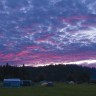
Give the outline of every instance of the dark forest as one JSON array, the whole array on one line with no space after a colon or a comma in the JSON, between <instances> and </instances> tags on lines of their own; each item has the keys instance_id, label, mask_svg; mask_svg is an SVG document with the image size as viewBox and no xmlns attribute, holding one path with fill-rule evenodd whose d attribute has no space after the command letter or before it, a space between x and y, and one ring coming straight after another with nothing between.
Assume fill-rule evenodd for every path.
<instances>
[{"instance_id":1,"label":"dark forest","mask_svg":"<svg viewBox=\"0 0 96 96\"><path fill-rule=\"evenodd\" d=\"M89 80L96 77L95 74L96 76L96 70L95 68L81 67L83 66L73 65L61 65L63 64L57 65L52 65L41 67L32 67L24 66L24 63L22 67L12 66L11 66L7 63L6 65L2 66L0 66L0 79L1 81L6 78L19 78L23 80L32 80L33 82L37 82L45 80L50 81L63 81L61 82L67 81L82 82L89 82Z\"/></svg>"}]
</instances>

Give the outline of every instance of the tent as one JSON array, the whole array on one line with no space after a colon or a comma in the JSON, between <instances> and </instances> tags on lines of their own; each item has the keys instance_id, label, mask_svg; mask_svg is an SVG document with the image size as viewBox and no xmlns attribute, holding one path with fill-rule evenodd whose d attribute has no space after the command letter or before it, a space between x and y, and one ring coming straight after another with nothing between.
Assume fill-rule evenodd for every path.
<instances>
[{"instance_id":1,"label":"tent","mask_svg":"<svg viewBox=\"0 0 96 96\"><path fill-rule=\"evenodd\" d=\"M69 84L75 84L75 82L73 81L69 81L68 85Z\"/></svg>"},{"instance_id":2,"label":"tent","mask_svg":"<svg viewBox=\"0 0 96 96\"><path fill-rule=\"evenodd\" d=\"M44 82L40 85L45 86L47 86L48 83L46 82Z\"/></svg>"},{"instance_id":3,"label":"tent","mask_svg":"<svg viewBox=\"0 0 96 96\"><path fill-rule=\"evenodd\" d=\"M40 85L44 86L51 87L55 86L54 85L54 83L52 82L44 82Z\"/></svg>"},{"instance_id":4,"label":"tent","mask_svg":"<svg viewBox=\"0 0 96 96\"><path fill-rule=\"evenodd\" d=\"M12 78L14 79L4 79L3 82L3 86L6 87L20 87L21 81L22 80L18 79Z\"/></svg>"}]
</instances>

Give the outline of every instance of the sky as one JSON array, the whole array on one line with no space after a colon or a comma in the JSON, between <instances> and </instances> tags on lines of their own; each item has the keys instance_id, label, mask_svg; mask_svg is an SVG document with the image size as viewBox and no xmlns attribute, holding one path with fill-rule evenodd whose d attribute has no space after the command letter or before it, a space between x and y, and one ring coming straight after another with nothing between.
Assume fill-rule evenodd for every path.
<instances>
[{"instance_id":1,"label":"sky","mask_svg":"<svg viewBox=\"0 0 96 96\"><path fill-rule=\"evenodd\" d=\"M0 65L4 65L4 64L8 63L12 65L16 65L20 66L24 64L28 66L41 66L53 64L81 64L85 63L89 64L92 63L96 63L96 0L0 0Z\"/></svg>"}]
</instances>

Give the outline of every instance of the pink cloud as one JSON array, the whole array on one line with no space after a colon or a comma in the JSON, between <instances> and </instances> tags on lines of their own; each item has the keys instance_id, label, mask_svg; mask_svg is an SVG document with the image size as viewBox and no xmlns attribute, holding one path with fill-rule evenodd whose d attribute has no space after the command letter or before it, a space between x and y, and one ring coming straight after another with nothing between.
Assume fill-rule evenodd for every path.
<instances>
[{"instance_id":1,"label":"pink cloud","mask_svg":"<svg viewBox=\"0 0 96 96\"><path fill-rule=\"evenodd\" d=\"M39 49L38 50L42 51L46 51L43 47L34 45L35 46L27 46L26 49L28 50L32 49L31 50Z\"/></svg>"},{"instance_id":2,"label":"pink cloud","mask_svg":"<svg viewBox=\"0 0 96 96\"><path fill-rule=\"evenodd\" d=\"M65 54L61 53L49 52L45 53L47 52L37 52L39 53L34 52L30 52L29 49L34 48L32 49L36 48L40 48L37 46L38 47L34 46L30 46L25 49L27 50L24 50L20 52L19 52L16 54L8 53L10 54L3 54L1 51L0 56L1 60L0 61L2 62L6 62L4 63L9 62L14 62L12 63L17 65L20 64L33 64L31 65L38 64L47 64L45 63L49 64L57 62L59 63L64 62L73 62L83 60L91 59L95 59L96 57L96 52L87 51L85 52L74 53L70 54L72 53Z\"/></svg>"},{"instance_id":3,"label":"pink cloud","mask_svg":"<svg viewBox=\"0 0 96 96\"><path fill-rule=\"evenodd\" d=\"M66 22L70 24L73 24L74 21L78 21L91 19L96 19L95 17L87 16L72 16L70 17L66 17L68 18L62 17L57 18L62 22L62 21Z\"/></svg>"},{"instance_id":4,"label":"pink cloud","mask_svg":"<svg viewBox=\"0 0 96 96\"><path fill-rule=\"evenodd\" d=\"M16 54L17 57L24 57L28 55L29 53L29 51L25 50L22 51Z\"/></svg>"}]
</instances>

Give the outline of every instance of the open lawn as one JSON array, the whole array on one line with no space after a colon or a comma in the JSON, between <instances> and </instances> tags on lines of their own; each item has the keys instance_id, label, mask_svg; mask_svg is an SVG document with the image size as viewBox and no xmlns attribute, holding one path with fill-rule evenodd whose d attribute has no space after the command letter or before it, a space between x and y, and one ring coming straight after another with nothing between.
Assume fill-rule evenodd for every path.
<instances>
[{"instance_id":1,"label":"open lawn","mask_svg":"<svg viewBox=\"0 0 96 96\"><path fill-rule=\"evenodd\" d=\"M45 87L40 85L36 85L31 87L27 87L13 88L0 88L0 96L96 96L96 85L81 84L79 85L71 85L60 83L56 83L54 87Z\"/></svg>"}]
</instances>

